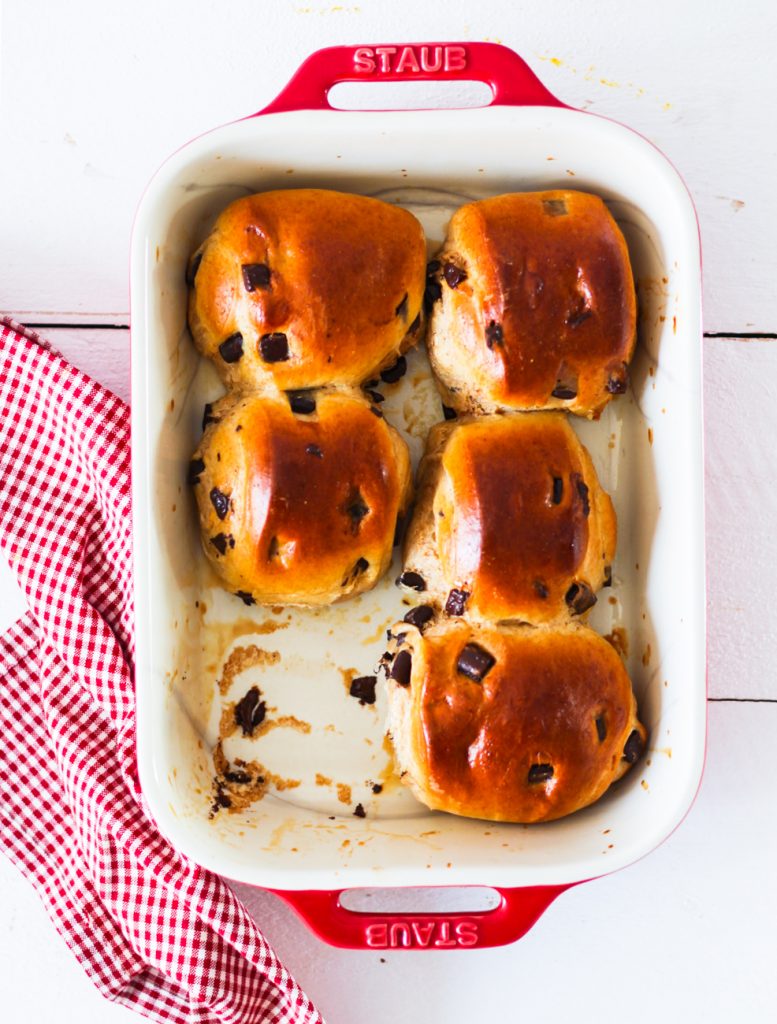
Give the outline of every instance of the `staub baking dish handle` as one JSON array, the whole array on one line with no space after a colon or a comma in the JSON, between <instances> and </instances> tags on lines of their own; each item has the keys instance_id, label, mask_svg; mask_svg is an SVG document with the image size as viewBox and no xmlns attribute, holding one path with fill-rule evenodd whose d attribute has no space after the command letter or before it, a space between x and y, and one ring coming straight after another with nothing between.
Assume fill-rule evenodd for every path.
<instances>
[{"instance_id":1,"label":"staub baking dish handle","mask_svg":"<svg viewBox=\"0 0 777 1024\"><path fill-rule=\"evenodd\" d=\"M330 47L315 52L307 58L281 92L260 114L331 108L327 97L331 88L340 82L435 80L479 81L488 85L494 94L490 106L565 106L548 91L520 56L505 46L488 42L447 43L438 42L419 44L388 44Z\"/></svg>"},{"instance_id":2,"label":"staub baking dish handle","mask_svg":"<svg viewBox=\"0 0 777 1024\"><path fill-rule=\"evenodd\" d=\"M350 910L343 906L340 898L344 890L271 890L288 904L322 940L333 946L352 949L425 949L434 950L493 947L511 943L521 938L535 923L557 896L571 885L556 885L519 888L495 888L501 899L493 909L469 913L454 912L377 914Z\"/></svg>"}]
</instances>

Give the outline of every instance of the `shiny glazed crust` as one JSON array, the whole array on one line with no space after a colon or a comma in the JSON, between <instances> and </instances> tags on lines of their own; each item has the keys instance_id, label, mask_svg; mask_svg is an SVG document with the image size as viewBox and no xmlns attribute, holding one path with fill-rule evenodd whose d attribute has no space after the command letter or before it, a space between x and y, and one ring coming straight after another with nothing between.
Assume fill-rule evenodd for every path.
<instances>
[{"instance_id":1,"label":"shiny glazed crust","mask_svg":"<svg viewBox=\"0 0 777 1024\"><path fill-rule=\"evenodd\" d=\"M189 324L199 352L213 361L227 387L256 390L272 383L282 390L328 385L357 385L389 365L421 337L426 252L423 228L413 215L399 207L362 196L324 190L304 189L261 193L233 202L219 217L210 235L189 261L188 277L190 285Z\"/></svg>"},{"instance_id":2,"label":"shiny glazed crust","mask_svg":"<svg viewBox=\"0 0 777 1024\"><path fill-rule=\"evenodd\" d=\"M511 627L475 627L459 619L429 627L424 634L402 622L393 629L403 638L394 645L394 653L407 651L411 659L407 686L389 677L389 725L402 779L427 807L474 818L525 823L548 821L567 815L596 801L641 756L647 733L639 720L629 678L617 652L595 632L576 623L554 628ZM480 680L463 673L458 666L468 644L478 649L476 665L494 661Z\"/></svg>"},{"instance_id":3,"label":"shiny glazed crust","mask_svg":"<svg viewBox=\"0 0 777 1024\"><path fill-rule=\"evenodd\" d=\"M204 551L225 585L248 603L304 605L327 605L370 589L389 567L398 516L404 514L412 490L408 449L399 435L359 393L325 388L302 396L315 402L314 412L293 413L288 395L229 395L211 408L204 436L190 463L189 479L196 495Z\"/></svg>"},{"instance_id":4,"label":"shiny glazed crust","mask_svg":"<svg viewBox=\"0 0 777 1024\"><path fill-rule=\"evenodd\" d=\"M589 455L562 413L518 413L465 418L438 425L431 430L420 467L416 507L405 538L404 569L419 573L427 585L422 600L444 608L453 589L468 595L462 613L472 620L515 620L537 624L563 621L589 608L607 576L616 548L616 520L611 499L601 487Z\"/></svg>"},{"instance_id":5,"label":"shiny glazed crust","mask_svg":"<svg viewBox=\"0 0 777 1024\"><path fill-rule=\"evenodd\" d=\"M601 198L571 190L503 195L465 205L452 216L436 274L442 298L434 304L427 341L431 363L440 384L444 403L462 412L489 412L501 410L561 409L596 418L613 395L625 392L636 336L636 297L626 241Z\"/></svg>"}]
</instances>

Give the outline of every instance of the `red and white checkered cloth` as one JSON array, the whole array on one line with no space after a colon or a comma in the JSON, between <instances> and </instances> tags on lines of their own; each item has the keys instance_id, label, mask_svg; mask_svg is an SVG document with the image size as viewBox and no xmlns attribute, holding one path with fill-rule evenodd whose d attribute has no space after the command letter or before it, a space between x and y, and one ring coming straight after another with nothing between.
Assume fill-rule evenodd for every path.
<instances>
[{"instance_id":1,"label":"red and white checkered cloth","mask_svg":"<svg viewBox=\"0 0 777 1024\"><path fill-rule=\"evenodd\" d=\"M33 883L59 931L101 993L156 1020L196 1024L321 1023L319 1014L280 963L226 882L183 858L160 836L145 810L136 774L130 480L129 411L125 404L56 355L33 333L0 319L0 541L27 596L30 611L0 639L0 848Z\"/></svg>"}]
</instances>

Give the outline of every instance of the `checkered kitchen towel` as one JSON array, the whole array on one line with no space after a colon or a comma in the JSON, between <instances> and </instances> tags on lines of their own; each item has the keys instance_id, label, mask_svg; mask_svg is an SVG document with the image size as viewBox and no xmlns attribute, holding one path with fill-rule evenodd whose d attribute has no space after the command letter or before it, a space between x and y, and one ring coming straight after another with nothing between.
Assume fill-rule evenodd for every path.
<instances>
[{"instance_id":1,"label":"checkered kitchen towel","mask_svg":"<svg viewBox=\"0 0 777 1024\"><path fill-rule=\"evenodd\" d=\"M133 1008L155 1020L195 1024L281 1022L320 1024L320 1016L275 956L231 889L219 878L184 859L160 836L145 810L136 775L129 434L128 407L51 351L35 334L0 319L0 542L27 596L30 610L0 641L0 848L34 884L54 923L96 986L108 998Z\"/></svg>"}]
</instances>

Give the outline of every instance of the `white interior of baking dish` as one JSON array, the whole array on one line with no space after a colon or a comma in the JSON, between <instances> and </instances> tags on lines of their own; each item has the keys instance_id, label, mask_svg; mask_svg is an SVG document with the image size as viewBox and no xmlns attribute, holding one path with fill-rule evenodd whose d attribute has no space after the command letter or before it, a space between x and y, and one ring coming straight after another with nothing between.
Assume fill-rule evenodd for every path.
<instances>
[{"instance_id":1,"label":"white interior of baking dish","mask_svg":"<svg viewBox=\"0 0 777 1024\"><path fill-rule=\"evenodd\" d=\"M132 250L133 459L139 771L145 797L162 831L193 860L238 880L275 888L464 884L519 886L578 881L621 867L655 847L680 821L693 799L702 771L705 729L705 663L699 247L693 207L678 175L650 144L617 124L575 111L545 108L490 108L473 110L388 113L299 112L244 120L203 136L174 155L151 182L137 217ZM352 602L317 611L250 608L218 588L201 554L185 469L200 434L203 404L222 393L214 371L197 356L186 328L185 263L223 207L238 196L277 187L326 187L374 195L406 205L423 220L433 252L455 207L468 199L509 191L570 187L595 192L605 199L629 241L640 303L639 339L629 394L611 403L597 424L572 419L616 505L620 531L613 590L603 590L589 622L602 632L626 631L629 669L650 739L646 757L596 805L559 822L531 827L474 821L427 811L394 778L383 737L385 702L363 707L347 693L348 674L373 674L385 646L385 629L407 609L394 583L398 562L376 590ZM294 787L271 791L244 813L211 816L211 751L221 708L215 685L231 649L251 645L279 656L274 665L256 666L237 676L227 699L236 699L258 684L278 725L257 740L228 740L227 756L254 759ZM386 417L405 433L417 462L428 426L442 417L423 351L413 354L401 385L384 386ZM358 802L367 810L364 820L352 814Z\"/></svg>"}]
</instances>

